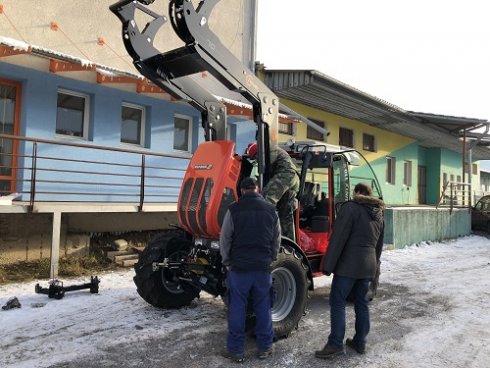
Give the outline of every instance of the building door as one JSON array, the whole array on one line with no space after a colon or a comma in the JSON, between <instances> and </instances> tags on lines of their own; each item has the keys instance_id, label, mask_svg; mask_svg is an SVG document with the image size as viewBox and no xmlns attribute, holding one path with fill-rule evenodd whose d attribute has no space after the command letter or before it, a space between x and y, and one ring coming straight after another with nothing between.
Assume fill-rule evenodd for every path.
<instances>
[{"instance_id":1,"label":"building door","mask_svg":"<svg viewBox=\"0 0 490 368\"><path fill-rule=\"evenodd\" d=\"M418 198L419 204L426 204L426 189L427 185L426 174L426 167L424 166L418 166Z\"/></svg>"},{"instance_id":2,"label":"building door","mask_svg":"<svg viewBox=\"0 0 490 368\"><path fill-rule=\"evenodd\" d=\"M0 195L5 195L15 191L16 184L15 180L16 176L18 142L7 137L9 135L17 135L19 130L20 98L20 84L11 81L0 79Z\"/></svg>"}]
</instances>

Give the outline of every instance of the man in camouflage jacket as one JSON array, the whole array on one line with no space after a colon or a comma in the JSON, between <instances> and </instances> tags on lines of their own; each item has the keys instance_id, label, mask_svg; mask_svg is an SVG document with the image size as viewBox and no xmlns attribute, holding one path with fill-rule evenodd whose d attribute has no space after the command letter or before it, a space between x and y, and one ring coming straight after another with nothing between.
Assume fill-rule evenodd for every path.
<instances>
[{"instance_id":1,"label":"man in camouflage jacket","mask_svg":"<svg viewBox=\"0 0 490 368\"><path fill-rule=\"evenodd\" d=\"M293 213L297 206L296 199L299 189L300 184L296 166L287 152L278 146L272 148L270 153L271 163L271 178L265 186L261 193L266 200L275 206L278 212L282 234L290 239L295 240L295 235ZM248 147L248 154L251 159L256 159L257 147L255 143Z\"/></svg>"}]
</instances>

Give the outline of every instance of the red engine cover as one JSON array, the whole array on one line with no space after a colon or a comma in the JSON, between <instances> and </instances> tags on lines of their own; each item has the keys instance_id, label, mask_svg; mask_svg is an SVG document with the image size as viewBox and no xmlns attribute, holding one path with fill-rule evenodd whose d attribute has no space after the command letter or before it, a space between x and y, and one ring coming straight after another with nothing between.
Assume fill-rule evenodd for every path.
<instances>
[{"instance_id":1,"label":"red engine cover","mask_svg":"<svg viewBox=\"0 0 490 368\"><path fill-rule=\"evenodd\" d=\"M218 239L222 222L229 205L238 199L237 192L237 183L239 179L241 166L241 157L235 154L235 143L231 141L209 141L199 145L190 162L185 175L179 197L178 208L178 216L180 224L189 232L197 236Z\"/></svg>"}]
</instances>

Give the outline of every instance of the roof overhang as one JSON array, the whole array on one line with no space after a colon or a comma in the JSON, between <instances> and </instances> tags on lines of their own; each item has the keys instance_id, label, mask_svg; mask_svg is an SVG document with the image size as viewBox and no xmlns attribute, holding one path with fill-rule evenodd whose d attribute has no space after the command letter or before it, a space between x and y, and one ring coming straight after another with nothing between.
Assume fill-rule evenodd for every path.
<instances>
[{"instance_id":1,"label":"roof overhang","mask_svg":"<svg viewBox=\"0 0 490 368\"><path fill-rule=\"evenodd\" d=\"M265 83L281 98L287 99L307 106L365 123L372 126L391 131L416 140L421 146L446 148L463 154L464 146L460 138L464 136L473 141L471 145L467 145L465 149L472 148L473 160L490 159L490 150L487 146L490 141L487 128L489 124L488 120L466 118L411 112L405 110L381 99L370 95L315 70L263 70Z\"/></svg>"},{"instance_id":2,"label":"roof overhang","mask_svg":"<svg viewBox=\"0 0 490 368\"><path fill-rule=\"evenodd\" d=\"M90 74L95 76L81 79L88 80L111 87L117 88L117 86L126 85L132 85L129 91L142 94L150 94L155 97L167 100L176 101L177 100L161 88L139 74L116 69L108 66L85 59L69 55L52 50L26 43L22 41L0 36L0 61L8 61L13 64L24 65L21 58L41 58L49 61L40 71L55 73L61 73L67 77L76 77L80 80L80 73ZM227 106L227 114L243 120L253 120L253 110L252 105L238 101L232 98L216 96L215 97ZM279 120L283 123L297 123L302 120L301 116L291 111L287 107L281 106L285 109L280 108ZM203 72L201 78L208 78L207 72ZM11 57L16 57L17 63Z\"/></svg>"}]
</instances>

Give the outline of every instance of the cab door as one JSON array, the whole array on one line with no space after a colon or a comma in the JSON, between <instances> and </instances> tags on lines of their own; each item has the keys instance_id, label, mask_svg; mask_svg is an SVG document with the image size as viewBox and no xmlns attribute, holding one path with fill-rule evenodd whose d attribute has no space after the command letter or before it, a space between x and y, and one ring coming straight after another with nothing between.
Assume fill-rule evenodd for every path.
<instances>
[{"instance_id":1,"label":"cab door","mask_svg":"<svg viewBox=\"0 0 490 368\"><path fill-rule=\"evenodd\" d=\"M333 195L334 215L336 215L341 205L345 202L350 200L351 196L350 179L349 172L349 165L347 160L344 155L339 154L333 157L333 173L332 177L333 181L332 189Z\"/></svg>"},{"instance_id":2,"label":"cab door","mask_svg":"<svg viewBox=\"0 0 490 368\"><path fill-rule=\"evenodd\" d=\"M342 203L350 200L354 189L357 184L362 183L368 184L372 188L374 197L382 198L382 194L380 185L376 175L370 164L360 152L353 150L347 150L335 154L333 160L333 184L334 206L334 212L337 213Z\"/></svg>"},{"instance_id":3,"label":"cab door","mask_svg":"<svg viewBox=\"0 0 490 368\"><path fill-rule=\"evenodd\" d=\"M5 195L15 191L16 183L16 175L18 148L18 141L5 136L12 135L18 135L19 127L20 103L20 84L12 81L0 79L0 195Z\"/></svg>"}]
</instances>

